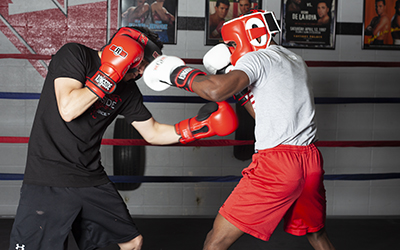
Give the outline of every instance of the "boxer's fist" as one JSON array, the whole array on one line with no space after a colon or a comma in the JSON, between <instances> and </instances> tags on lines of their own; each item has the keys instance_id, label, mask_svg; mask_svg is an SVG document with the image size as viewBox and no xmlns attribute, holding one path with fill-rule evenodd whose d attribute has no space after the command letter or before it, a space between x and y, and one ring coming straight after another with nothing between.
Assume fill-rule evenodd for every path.
<instances>
[{"instance_id":1,"label":"boxer's fist","mask_svg":"<svg viewBox=\"0 0 400 250\"><path fill-rule=\"evenodd\" d=\"M184 61L178 57L162 55L158 57L152 62L148 65L144 71L143 78L146 85L152 89L156 91L162 91L166 89L170 86L174 86L180 88L193 92L192 88L192 84L194 79L197 75L205 75L205 73L198 69L186 66Z\"/></svg>"},{"instance_id":2,"label":"boxer's fist","mask_svg":"<svg viewBox=\"0 0 400 250\"><path fill-rule=\"evenodd\" d=\"M211 74L223 74L227 73L233 69L233 65L231 65L231 61L230 60L231 56L231 52L229 50L227 45L223 43L220 43L211 48L204 56L203 59L203 64L208 72Z\"/></svg>"},{"instance_id":3,"label":"boxer's fist","mask_svg":"<svg viewBox=\"0 0 400 250\"><path fill-rule=\"evenodd\" d=\"M213 38L221 37L221 31L224 24L224 21L220 21L215 29L211 32L210 36Z\"/></svg>"},{"instance_id":4,"label":"boxer's fist","mask_svg":"<svg viewBox=\"0 0 400 250\"><path fill-rule=\"evenodd\" d=\"M162 55L158 57L149 64L144 71L143 75L143 79L146 85L153 90L158 91L162 91L172 86L170 79L171 72L176 68L185 65L185 62L181 59L179 57Z\"/></svg>"},{"instance_id":5,"label":"boxer's fist","mask_svg":"<svg viewBox=\"0 0 400 250\"><path fill-rule=\"evenodd\" d=\"M116 35L107 46L104 47L101 57L101 65L98 70L94 75L94 76L88 79L85 84L91 91L99 97L102 98L107 94L112 93L115 89L117 84L125 75L130 68L133 68L138 66L142 60L144 55L144 49L139 43L130 37L116 34Z\"/></svg>"},{"instance_id":6,"label":"boxer's fist","mask_svg":"<svg viewBox=\"0 0 400 250\"><path fill-rule=\"evenodd\" d=\"M234 111L230 105L225 101L221 102L211 102L204 105L199 111L196 117L187 119L175 124L175 129L177 134L181 136L180 142L184 144L200 139L210 137L216 135L220 136L224 136L228 135L232 133L237 129L238 125L238 120L236 115Z\"/></svg>"}]
</instances>

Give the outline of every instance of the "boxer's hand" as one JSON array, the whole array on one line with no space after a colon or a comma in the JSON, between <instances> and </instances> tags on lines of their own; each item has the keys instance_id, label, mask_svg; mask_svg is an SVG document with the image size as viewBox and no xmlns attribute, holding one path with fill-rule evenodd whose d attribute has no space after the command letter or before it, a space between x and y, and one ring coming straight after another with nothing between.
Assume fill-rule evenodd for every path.
<instances>
[{"instance_id":1,"label":"boxer's hand","mask_svg":"<svg viewBox=\"0 0 400 250\"><path fill-rule=\"evenodd\" d=\"M187 119L175 124L175 129L177 134L181 136L180 142L184 144L200 139L210 137L216 135L220 136L224 136L228 135L232 133L237 129L238 125L238 119L234 111L230 105L225 101L221 102L211 102L204 105L199 111L196 117Z\"/></svg>"},{"instance_id":2,"label":"boxer's hand","mask_svg":"<svg viewBox=\"0 0 400 250\"><path fill-rule=\"evenodd\" d=\"M227 73L233 69L233 65L232 65L230 60L231 56L231 53L227 45L223 43L220 43L211 48L204 56L203 59L203 64L208 72L211 74L223 74Z\"/></svg>"},{"instance_id":3,"label":"boxer's hand","mask_svg":"<svg viewBox=\"0 0 400 250\"><path fill-rule=\"evenodd\" d=\"M184 89L188 91L193 92L192 88L192 84L194 79L197 75L205 75L206 73L198 69L186 66L184 61L178 57L162 55L158 57L152 62L148 65L144 71L143 78L146 85L152 89L156 91L162 91L166 89L170 86L173 86Z\"/></svg>"},{"instance_id":4,"label":"boxer's hand","mask_svg":"<svg viewBox=\"0 0 400 250\"><path fill-rule=\"evenodd\" d=\"M220 21L215 29L211 32L210 36L214 38L219 37L221 36L221 32L224 22L225 21Z\"/></svg>"},{"instance_id":5,"label":"boxer's hand","mask_svg":"<svg viewBox=\"0 0 400 250\"><path fill-rule=\"evenodd\" d=\"M138 42L127 36L119 35L117 34L105 48L103 49L101 57L101 65L93 77L87 79L85 86L89 88L93 93L102 98L107 94L113 93L118 83L125 75L130 68L137 67L142 60L144 55L144 50Z\"/></svg>"}]
</instances>

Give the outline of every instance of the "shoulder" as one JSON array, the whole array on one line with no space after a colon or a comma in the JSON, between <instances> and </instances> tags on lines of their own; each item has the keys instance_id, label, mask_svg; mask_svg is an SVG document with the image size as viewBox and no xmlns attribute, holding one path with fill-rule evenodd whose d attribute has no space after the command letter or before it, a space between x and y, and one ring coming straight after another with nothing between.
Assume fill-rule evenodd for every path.
<instances>
[{"instance_id":1,"label":"shoulder","mask_svg":"<svg viewBox=\"0 0 400 250\"><path fill-rule=\"evenodd\" d=\"M77 60L84 61L93 59L97 53L96 51L82 44L76 43L68 43L64 45L59 49L59 50L52 58L53 60L56 59L63 61L70 60L73 58L73 60Z\"/></svg>"},{"instance_id":2,"label":"shoulder","mask_svg":"<svg viewBox=\"0 0 400 250\"><path fill-rule=\"evenodd\" d=\"M268 59L270 57L275 53L276 53L276 48L274 48L270 46L271 47L269 47L265 49L261 49L256 51L252 51L247 53L240 58L239 60L243 59L244 60L249 62L252 61L256 61L258 64L260 60L261 61ZM274 47L276 47L275 45Z\"/></svg>"},{"instance_id":3,"label":"shoulder","mask_svg":"<svg viewBox=\"0 0 400 250\"><path fill-rule=\"evenodd\" d=\"M157 10L161 9L161 5L156 2L152 3L151 6L152 8Z\"/></svg>"},{"instance_id":4,"label":"shoulder","mask_svg":"<svg viewBox=\"0 0 400 250\"><path fill-rule=\"evenodd\" d=\"M82 44L74 43L67 43L65 44L61 47L59 51L68 50L73 50L78 49L81 45Z\"/></svg>"},{"instance_id":5,"label":"shoulder","mask_svg":"<svg viewBox=\"0 0 400 250\"><path fill-rule=\"evenodd\" d=\"M91 49L84 45L76 43L67 43L59 49L59 51L53 56L51 61L49 65L49 73L53 74L54 77L68 77L76 79L80 81L84 81L86 77L92 70L97 69L100 64L100 59L97 54L95 50Z\"/></svg>"},{"instance_id":6,"label":"shoulder","mask_svg":"<svg viewBox=\"0 0 400 250\"><path fill-rule=\"evenodd\" d=\"M380 22L383 23L389 23L390 21L389 17L387 16L383 16L380 18Z\"/></svg>"},{"instance_id":7,"label":"shoulder","mask_svg":"<svg viewBox=\"0 0 400 250\"><path fill-rule=\"evenodd\" d=\"M279 45L272 45L265 49L261 49L257 51L250 52L241 57L238 61L238 64L252 64L252 67L261 68L270 67L273 65L280 65L284 61L303 61L303 58L284 47Z\"/></svg>"},{"instance_id":8,"label":"shoulder","mask_svg":"<svg viewBox=\"0 0 400 250\"><path fill-rule=\"evenodd\" d=\"M84 45L77 43L67 43L61 47L57 53L57 54L62 53L84 53L90 50L89 48Z\"/></svg>"},{"instance_id":9,"label":"shoulder","mask_svg":"<svg viewBox=\"0 0 400 250\"><path fill-rule=\"evenodd\" d=\"M125 12L131 12L135 10L137 8L134 6L132 6L128 8Z\"/></svg>"}]
</instances>

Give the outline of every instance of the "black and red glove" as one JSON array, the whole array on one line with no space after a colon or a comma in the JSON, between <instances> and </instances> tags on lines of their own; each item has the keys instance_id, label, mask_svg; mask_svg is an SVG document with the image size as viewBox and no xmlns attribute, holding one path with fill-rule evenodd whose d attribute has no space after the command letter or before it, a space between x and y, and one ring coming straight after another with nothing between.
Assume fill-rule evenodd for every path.
<instances>
[{"instance_id":1,"label":"black and red glove","mask_svg":"<svg viewBox=\"0 0 400 250\"><path fill-rule=\"evenodd\" d=\"M221 102L211 102L204 105L199 111L197 116L192 118L187 119L175 124L175 129L177 134L181 135L180 142L184 144L200 139L210 137L216 135L220 136L224 136L228 135L232 133L237 129L238 125L238 119L234 111L230 105L225 101Z\"/></svg>"},{"instance_id":2,"label":"black and red glove","mask_svg":"<svg viewBox=\"0 0 400 250\"><path fill-rule=\"evenodd\" d=\"M128 36L117 33L107 46L104 47L101 57L101 65L96 73L90 79L89 77L84 85L100 98L102 98L107 94L113 93L118 83L125 75L130 68L137 67L143 59L144 55L144 48L136 41Z\"/></svg>"}]
</instances>

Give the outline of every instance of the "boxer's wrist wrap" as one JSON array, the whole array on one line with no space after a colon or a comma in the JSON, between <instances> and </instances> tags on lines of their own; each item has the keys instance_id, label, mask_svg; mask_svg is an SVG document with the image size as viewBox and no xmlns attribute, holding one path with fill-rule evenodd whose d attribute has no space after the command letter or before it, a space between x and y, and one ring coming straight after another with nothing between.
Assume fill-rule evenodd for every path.
<instances>
[{"instance_id":1,"label":"boxer's wrist wrap","mask_svg":"<svg viewBox=\"0 0 400 250\"><path fill-rule=\"evenodd\" d=\"M249 90L246 88L244 89L238 93L233 96L236 101L242 106L244 106L249 100Z\"/></svg>"},{"instance_id":2,"label":"boxer's wrist wrap","mask_svg":"<svg viewBox=\"0 0 400 250\"><path fill-rule=\"evenodd\" d=\"M206 75L206 73L198 69L187 66L180 66L176 68L175 68L171 74L170 76L170 80L172 84L179 88L182 88L188 91L193 92L192 88L192 84L195 77L199 75Z\"/></svg>"}]
</instances>

